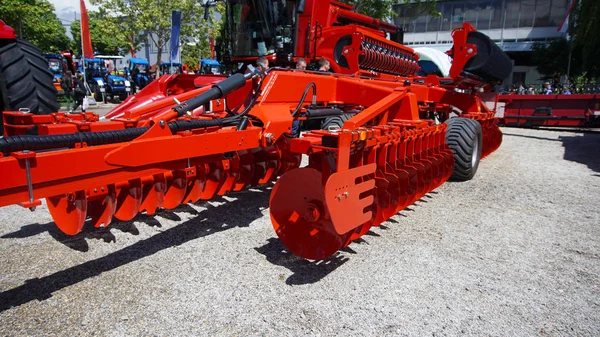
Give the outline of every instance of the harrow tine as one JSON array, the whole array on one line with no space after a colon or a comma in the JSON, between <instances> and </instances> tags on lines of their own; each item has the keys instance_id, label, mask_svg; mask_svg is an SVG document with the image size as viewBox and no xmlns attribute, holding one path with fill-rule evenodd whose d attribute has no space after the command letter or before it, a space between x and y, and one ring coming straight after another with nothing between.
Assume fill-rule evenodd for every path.
<instances>
[{"instance_id":1,"label":"harrow tine","mask_svg":"<svg viewBox=\"0 0 600 337\"><path fill-rule=\"evenodd\" d=\"M218 161L219 162L212 162L205 165L206 179L204 184L204 188L201 194L200 199L205 200L211 200L223 184L227 178L227 176L224 172L222 162Z\"/></svg>"},{"instance_id":2,"label":"harrow tine","mask_svg":"<svg viewBox=\"0 0 600 337\"><path fill-rule=\"evenodd\" d=\"M109 226L115 213L117 205L116 190L115 185L111 184L106 187L107 193L99 199L89 201L88 206L88 216L90 216L92 225L97 228L103 228Z\"/></svg>"},{"instance_id":3,"label":"harrow tine","mask_svg":"<svg viewBox=\"0 0 600 337\"><path fill-rule=\"evenodd\" d=\"M255 165L254 157L249 151L238 152L239 158L239 172L237 178L233 187L233 191L240 191L245 187L252 183L252 179L254 175Z\"/></svg>"},{"instance_id":4,"label":"harrow tine","mask_svg":"<svg viewBox=\"0 0 600 337\"><path fill-rule=\"evenodd\" d=\"M143 200L140 207L139 211L141 212L145 210L146 214L150 215L155 214L156 210L161 207L164 201L164 197L166 189L166 180L164 174L157 174L150 177L146 177L146 181L144 181L143 190Z\"/></svg>"},{"instance_id":5,"label":"harrow tine","mask_svg":"<svg viewBox=\"0 0 600 337\"><path fill-rule=\"evenodd\" d=\"M134 179L129 181L118 189L116 210L114 215L117 219L125 221L133 219L138 213L141 206L143 193L141 179Z\"/></svg>"},{"instance_id":6,"label":"harrow tine","mask_svg":"<svg viewBox=\"0 0 600 337\"><path fill-rule=\"evenodd\" d=\"M187 171L182 169L183 170L175 170L166 174L167 179L167 183L166 192L164 196L164 201L162 207L166 209L173 209L180 205L183 201L185 197L187 189Z\"/></svg>"},{"instance_id":7,"label":"harrow tine","mask_svg":"<svg viewBox=\"0 0 600 337\"><path fill-rule=\"evenodd\" d=\"M206 182L204 170L203 171L204 166L194 166L196 167L187 168L188 176L186 191L183 201L185 203L194 203L200 200L202 192L205 182Z\"/></svg>"},{"instance_id":8,"label":"harrow tine","mask_svg":"<svg viewBox=\"0 0 600 337\"><path fill-rule=\"evenodd\" d=\"M85 191L78 191L76 192L47 198L47 204L51 215L58 228L64 233L68 235L76 235L82 230L87 216L87 199Z\"/></svg>"}]
</instances>

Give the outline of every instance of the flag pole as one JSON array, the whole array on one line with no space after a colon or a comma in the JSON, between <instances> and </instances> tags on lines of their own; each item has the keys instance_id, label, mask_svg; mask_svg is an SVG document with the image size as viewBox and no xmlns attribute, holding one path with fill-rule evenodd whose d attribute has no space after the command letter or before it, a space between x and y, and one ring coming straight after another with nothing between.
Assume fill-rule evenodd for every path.
<instances>
[{"instance_id":1,"label":"flag pole","mask_svg":"<svg viewBox=\"0 0 600 337\"><path fill-rule=\"evenodd\" d=\"M87 85L86 73L84 48L83 37L83 23L81 17L81 12L80 15L80 35L81 45L82 65L83 77L84 81L84 85L86 88L86 96L88 95L87 90L89 89Z\"/></svg>"}]
</instances>

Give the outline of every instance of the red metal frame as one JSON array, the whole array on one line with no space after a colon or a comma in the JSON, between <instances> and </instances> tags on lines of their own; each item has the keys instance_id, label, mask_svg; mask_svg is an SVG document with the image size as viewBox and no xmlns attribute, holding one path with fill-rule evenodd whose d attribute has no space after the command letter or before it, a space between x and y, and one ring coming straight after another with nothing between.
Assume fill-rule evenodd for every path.
<instances>
[{"instance_id":1,"label":"red metal frame","mask_svg":"<svg viewBox=\"0 0 600 337\"><path fill-rule=\"evenodd\" d=\"M526 127L541 126L582 127L600 127L600 94L547 95L518 95L511 94L507 95L498 95L498 102L505 103L503 117L499 119L499 124L507 126L522 126Z\"/></svg>"},{"instance_id":2,"label":"red metal frame","mask_svg":"<svg viewBox=\"0 0 600 337\"><path fill-rule=\"evenodd\" d=\"M11 27L5 24L5 22L0 19L0 39L16 39L16 35L15 30Z\"/></svg>"}]
</instances>

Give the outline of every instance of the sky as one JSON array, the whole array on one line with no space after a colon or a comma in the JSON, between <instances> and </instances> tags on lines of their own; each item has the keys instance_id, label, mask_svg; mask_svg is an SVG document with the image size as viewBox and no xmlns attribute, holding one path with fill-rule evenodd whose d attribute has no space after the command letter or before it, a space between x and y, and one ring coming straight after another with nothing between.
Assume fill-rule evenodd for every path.
<instances>
[{"instance_id":1,"label":"sky","mask_svg":"<svg viewBox=\"0 0 600 337\"><path fill-rule=\"evenodd\" d=\"M70 30L70 26L71 22L73 22L75 18L80 19L80 0L49 0L55 7L55 12L59 19L61 20L67 31L67 35L71 38ZM97 6L91 5L89 1L86 1L86 7L88 11L90 10L97 9ZM73 13L76 12L76 14Z\"/></svg>"}]
</instances>

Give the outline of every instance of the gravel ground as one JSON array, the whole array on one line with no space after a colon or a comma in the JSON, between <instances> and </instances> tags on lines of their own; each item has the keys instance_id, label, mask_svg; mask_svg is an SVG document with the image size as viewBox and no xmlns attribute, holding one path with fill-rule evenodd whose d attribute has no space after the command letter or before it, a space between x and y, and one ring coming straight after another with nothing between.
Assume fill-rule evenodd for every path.
<instances>
[{"instance_id":1,"label":"gravel ground","mask_svg":"<svg viewBox=\"0 0 600 337\"><path fill-rule=\"evenodd\" d=\"M133 222L117 224L104 231L88 232L68 239L58 232L45 208L33 213L15 206L0 208L0 335L82 336L87 335L116 336L237 336L423 336L427 335L518 336L600 336L600 216L597 205L600 198L600 133L506 128L503 146L483 161L474 181L445 184L332 258L315 264L287 253L272 231L268 213L269 188L251 190L161 213L154 217L139 216Z\"/></svg>"}]
</instances>

